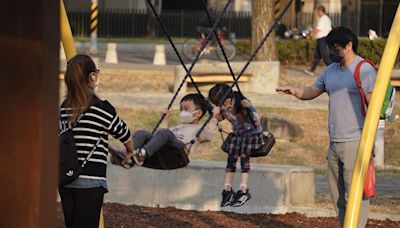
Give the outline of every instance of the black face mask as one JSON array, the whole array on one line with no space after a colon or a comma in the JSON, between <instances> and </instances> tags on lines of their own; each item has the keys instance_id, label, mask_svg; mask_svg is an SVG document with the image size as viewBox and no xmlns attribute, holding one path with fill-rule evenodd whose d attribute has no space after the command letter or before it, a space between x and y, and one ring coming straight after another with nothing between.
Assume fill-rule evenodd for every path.
<instances>
[{"instance_id":1,"label":"black face mask","mask_svg":"<svg viewBox=\"0 0 400 228\"><path fill-rule=\"evenodd\" d=\"M333 62L337 63L341 63L343 59L343 56L340 55L340 51L338 49L334 48L330 49L329 50L329 56Z\"/></svg>"}]
</instances>

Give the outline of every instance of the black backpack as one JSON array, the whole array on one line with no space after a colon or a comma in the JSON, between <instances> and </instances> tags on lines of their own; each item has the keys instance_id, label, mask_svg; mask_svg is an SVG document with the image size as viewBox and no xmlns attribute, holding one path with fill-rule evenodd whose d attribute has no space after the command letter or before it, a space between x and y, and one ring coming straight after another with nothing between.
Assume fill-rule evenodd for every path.
<instances>
[{"instance_id":1,"label":"black backpack","mask_svg":"<svg viewBox=\"0 0 400 228\"><path fill-rule=\"evenodd\" d=\"M83 115L82 113L78 118L76 122L70 128L70 123L68 129L62 131L59 135L59 186L63 186L68 184L77 179L82 172L83 168L94 152L100 141L102 137L100 137L95 145L82 164L79 163L76 146L75 147L75 142L73 136L73 132L72 128L75 127Z\"/></svg>"}]
</instances>

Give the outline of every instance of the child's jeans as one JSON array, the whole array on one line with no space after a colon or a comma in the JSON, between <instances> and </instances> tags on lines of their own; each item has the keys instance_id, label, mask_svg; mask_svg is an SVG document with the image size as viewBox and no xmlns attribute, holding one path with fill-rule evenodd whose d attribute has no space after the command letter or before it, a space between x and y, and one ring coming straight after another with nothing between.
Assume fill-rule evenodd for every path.
<instances>
[{"instance_id":1,"label":"child's jeans","mask_svg":"<svg viewBox=\"0 0 400 228\"><path fill-rule=\"evenodd\" d=\"M165 128L158 130L153 136L150 132L142 130L136 131L133 137L134 148L136 149L144 147L148 156L151 157L155 152L161 148L166 145L171 146L180 150L183 150L185 146L181 141L177 140L177 139L171 130L166 128Z\"/></svg>"}]
</instances>

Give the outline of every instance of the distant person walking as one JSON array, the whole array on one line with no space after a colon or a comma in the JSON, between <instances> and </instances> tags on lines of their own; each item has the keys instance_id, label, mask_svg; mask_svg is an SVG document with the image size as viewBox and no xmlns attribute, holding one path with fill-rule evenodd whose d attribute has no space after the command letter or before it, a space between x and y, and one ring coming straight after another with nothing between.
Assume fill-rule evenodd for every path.
<instances>
[{"instance_id":1,"label":"distant person walking","mask_svg":"<svg viewBox=\"0 0 400 228\"><path fill-rule=\"evenodd\" d=\"M305 70L306 73L310 75L314 75L314 72L318 65L322 57L324 62L328 67L332 62L329 56L328 49L326 42L326 37L331 30L332 30L331 21L327 14L324 6L320 5L316 7L315 12L318 18L317 24L315 28L308 34L307 39L315 38L317 40L317 44L314 51L314 60L310 70Z\"/></svg>"}]
</instances>

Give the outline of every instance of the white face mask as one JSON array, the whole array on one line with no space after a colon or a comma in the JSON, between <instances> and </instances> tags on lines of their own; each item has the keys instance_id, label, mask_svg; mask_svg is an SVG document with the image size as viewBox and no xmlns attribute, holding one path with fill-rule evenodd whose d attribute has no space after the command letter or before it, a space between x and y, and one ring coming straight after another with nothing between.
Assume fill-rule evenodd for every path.
<instances>
[{"instance_id":1,"label":"white face mask","mask_svg":"<svg viewBox=\"0 0 400 228\"><path fill-rule=\"evenodd\" d=\"M192 123L194 119L193 114L191 112L185 111L181 111L179 114L180 122L186 124Z\"/></svg>"}]
</instances>

